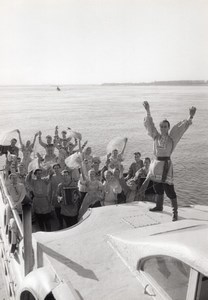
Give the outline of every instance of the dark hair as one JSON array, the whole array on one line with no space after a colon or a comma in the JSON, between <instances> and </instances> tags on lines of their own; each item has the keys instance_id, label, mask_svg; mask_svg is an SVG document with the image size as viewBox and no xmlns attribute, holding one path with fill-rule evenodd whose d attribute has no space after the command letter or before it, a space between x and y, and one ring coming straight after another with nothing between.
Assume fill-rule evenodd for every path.
<instances>
[{"instance_id":1,"label":"dark hair","mask_svg":"<svg viewBox=\"0 0 208 300\"><path fill-rule=\"evenodd\" d=\"M149 160L147 161L151 162L151 159L149 157L145 157L144 160Z\"/></svg>"},{"instance_id":2,"label":"dark hair","mask_svg":"<svg viewBox=\"0 0 208 300\"><path fill-rule=\"evenodd\" d=\"M141 153L139 152L135 152L134 155L135 155L139 154L141 157Z\"/></svg>"},{"instance_id":3,"label":"dark hair","mask_svg":"<svg viewBox=\"0 0 208 300\"><path fill-rule=\"evenodd\" d=\"M162 123L167 123L168 124L168 128L170 128L170 122L166 119L165 119L161 121L159 125L161 126Z\"/></svg>"},{"instance_id":4,"label":"dark hair","mask_svg":"<svg viewBox=\"0 0 208 300\"><path fill-rule=\"evenodd\" d=\"M38 171L41 171L42 173L42 169L38 168L34 171L34 175L36 175Z\"/></svg>"},{"instance_id":5,"label":"dark hair","mask_svg":"<svg viewBox=\"0 0 208 300\"><path fill-rule=\"evenodd\" d=\"M62 175L66 173L69 175L70 175L70 174L69 170L64 169L61 173Z\"/></svg>"},{"instance_id":6,"label":"dark hair","mask_svg":"<svg viewBox=\"0 0 208 300\"><path fill-rule=\"evenodd\" d=\"M55 163L57 164L54 164L52 168L54 169L55 166L58 166L60 169L61 167L59 163Z\"/></svg>"}]
</instances>

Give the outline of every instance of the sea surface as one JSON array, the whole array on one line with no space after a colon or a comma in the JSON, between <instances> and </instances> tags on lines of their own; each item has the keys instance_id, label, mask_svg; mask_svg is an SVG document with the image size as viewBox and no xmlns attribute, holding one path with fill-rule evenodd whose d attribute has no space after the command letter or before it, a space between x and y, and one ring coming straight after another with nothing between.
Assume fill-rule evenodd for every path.
<instances>
[{"instance_id":1,"label":"sea surface","mask_svg":"<svg viewBox=\"0 0 208 300\"><path fill-rule=\"evenodd\" d=\"M208 204L208 87L204 86L107 86L98 85L78 86L61 86L61 91L57 91L55 86L0 86L0 113L1 143L8 144L12 137L17 137L17 133L11 131L18 128L21 132L23 141L31 140L36 132L42 130L43 140L47 134L53 135L55 126L58 125L60 131L69 127L76 131L82 133L83 141L88 140L88 145L92 147L93 155L104 157L106 153L106 147L111 140L117 137L128 137L124 165L126 171L134 158L133 152L140 151L143 158L147 156L152 158L152 141L145 131L143 124L145 113L142 101L149 101L153 118L157 126L162 119L167 118L172 125L189 116L189 107L196 106L197 112L192 124L177 146L172 156L174 167L174 179L179 205ZM41 151L37 141L34 151Z\"/></svg>"}]
</instances>

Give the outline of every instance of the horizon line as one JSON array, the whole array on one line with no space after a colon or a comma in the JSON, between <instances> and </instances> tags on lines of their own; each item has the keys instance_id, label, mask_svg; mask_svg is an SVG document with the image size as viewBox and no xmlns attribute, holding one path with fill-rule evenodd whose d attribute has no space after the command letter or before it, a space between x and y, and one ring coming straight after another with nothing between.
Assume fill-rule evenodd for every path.
<instances>
[{"instance_id":1,"label":"horizon line","mask_svg":"<svg viewBox=\"0 0 208 300\"><path fill-rule=\"evenodd\" d=\"M0 84L0 87L9 86L47 86L56 87L60 86L77 85L77 86L84 85L88 86L91 85L101 86L104 85L149 85L153 85L157 83L189 83L204 84L208 84L208 80L202 79L200 80L192 79L190 80L161 80L149 81L133 82L129 81L121 82L113 82L93 83L61 83L57 84L53 83L42 83L20 84Z\"/></svg>"}]
</instances>

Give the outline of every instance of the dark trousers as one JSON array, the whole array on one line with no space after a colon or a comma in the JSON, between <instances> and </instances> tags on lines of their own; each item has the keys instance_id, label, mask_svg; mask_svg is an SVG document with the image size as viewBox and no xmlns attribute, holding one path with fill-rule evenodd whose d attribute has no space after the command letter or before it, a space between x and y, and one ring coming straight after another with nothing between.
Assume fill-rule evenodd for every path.
<instances>
[{"instance_id":1,"label":"dark trousers","mask_svg":"<svg viewBox=\"0 0 208 300\"><path fill-rule=\"evenodd\" d=\"M162 183L154 182L153 185L154 189L156 193L156 194L160 195L164 195L164 191L167 196L167 197L171 199L175 199L177 197L175 192L174 185L170 185L166 183Z\"/></svg>"},{"instance_id":2,"label":"dark trousers","mask_svg":"<svg viewBox=\"0 0 208 300\"><path fill-rule=\"evenodd\" d=\"M51 220L51 215L50 213L42 214L38 214L36 213L37 220L39 227L41 231L51 231L51 223L50 218Z\"/></svg>"},{"instance_id":3,"label":"dark trousers","mask_svg":"<svg viewBox=\"0 0 208 300\"><path fill-rule=\"evenodd\" d=\"M156 199L156 207L160 209L164 208L163 207L164 196L164 192L166 193L167 197L171 200L171 204L173 209L173 221L177 220L178 211L177 196L175 192L174 185L170 185L166 183L158 183L154 182L153 184L156 194L157 194Z\"/></svg>"},{"instance_id":4,"label":"dark trousers","mask_svg":"<svg viewBox=\"0 0 208 300\"><path fill-rule=\"evenodd\" d=\"M118 205L119 204L126 203L126 197L124 193L124 191L120 192L122 193L117 194Z\"/></svg>"},{"instance_id":5,"label":"dark trousers","mask_svg":"<svg viewBox=\"0 0 208 300\"><path fill-rule=\"evenodd\" d=\"M63 229L63 216L61 214L61 207L55 207L55 213L59 223L59 229Z\"/></svg>"},{"instance_id":6,"label":"dark trousers","mask_svg":"<svg viewBox=\"0 0 208 300\"><path fill-rule=\"evenodd\" d=\"M65 222L67 227L70 227L76 224L78 220L78 217L76 216L68 216L62 215L63 218Z\"/></svg>"}]
</instances>

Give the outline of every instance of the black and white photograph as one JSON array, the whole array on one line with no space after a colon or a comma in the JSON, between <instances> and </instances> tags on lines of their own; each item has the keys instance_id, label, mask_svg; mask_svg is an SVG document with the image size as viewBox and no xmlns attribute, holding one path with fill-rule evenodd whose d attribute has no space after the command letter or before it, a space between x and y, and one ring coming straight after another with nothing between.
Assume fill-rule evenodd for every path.
<instances>
[{"instance_id":1,"label":"black and white photograph","mask_svg":"<svg viewBox=\"0 0 208 300\"><path fill-rule=\"evenodd\" d=\"M0 0L0 300L190 300L208 300L208 180L208 25L208 0Z\"/></svg>"}]
</instances>

